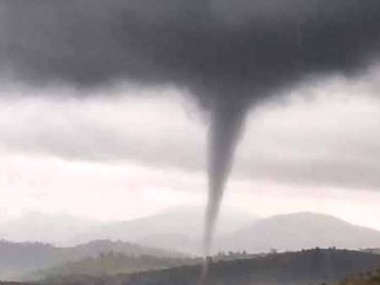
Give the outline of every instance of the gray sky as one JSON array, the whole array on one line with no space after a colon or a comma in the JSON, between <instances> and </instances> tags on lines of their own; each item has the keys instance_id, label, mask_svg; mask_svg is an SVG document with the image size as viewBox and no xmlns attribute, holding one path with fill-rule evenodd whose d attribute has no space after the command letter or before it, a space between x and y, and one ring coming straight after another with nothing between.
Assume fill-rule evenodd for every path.
<instances>
[{"instance_id":1,"label":"gray sky","mask_svg":"<svg viewBox=\"0 0 380 285\"><path fill-rule=\"evenodd\" d=\"M183 204L203 204L206 196L205 154L206 144L207 114L200 112L184 90L168 89L139 89L122 86L86 91L98 96L76 96L83 91L67 88L39 88L9 84L2 91L0 118L0 213L3 219L31 210L47 212L63 212L102 219L127 219L156 212L167 207ZM376 79L378 72L375 68L371 73L357 80L336 77L300 86L288 94L288 99L263 105L251 113L238 149L233 173L227 189L225 205L237 207L262 216L299 211L316 211L335 215L352 222L380 229L377 212L380 201L380 178L380 104ZM47 96L54 93L65 96Z\"/></svg>"}]
</instances>

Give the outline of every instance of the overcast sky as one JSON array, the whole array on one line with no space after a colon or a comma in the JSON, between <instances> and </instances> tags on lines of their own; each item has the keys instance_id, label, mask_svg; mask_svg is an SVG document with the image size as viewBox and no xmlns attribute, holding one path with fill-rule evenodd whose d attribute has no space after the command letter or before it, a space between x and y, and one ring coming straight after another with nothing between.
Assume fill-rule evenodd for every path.
<instances>
[{"instance_id":1,"label":"overcast sky","mask_svg":"<svg viewBox=\"0 0 380 285\"><path fill-rule=\"evenodd\" d=\"M92 217L103 220L126 219L151 214L171 206L186 204L204 204L206 197L206 156L207 114L200 111L185 90L169 88L143 90L120 85L115 87L83 91L64 87L40 88L8 83L1 91L0 108L0 219L4 220L27 211L57 212ZM378 206L380 202L380 103L376 78L378 73L375 69L372 73L357 79L336 77L302 85L290 92L284 101L264 103L251 112L238 148L232 176L229 182L224 204L262 216L301 211L315 211L334 215L351 222L380 229Z\"/></svg>"}]
</instances>

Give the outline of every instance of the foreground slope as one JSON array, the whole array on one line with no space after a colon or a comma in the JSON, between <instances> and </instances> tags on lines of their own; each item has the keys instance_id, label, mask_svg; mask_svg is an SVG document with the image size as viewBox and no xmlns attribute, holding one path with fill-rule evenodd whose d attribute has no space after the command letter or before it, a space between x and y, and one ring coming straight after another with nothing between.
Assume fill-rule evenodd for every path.
<instances>
[{"instance_id":1,"label":"foreground slope","mask_svg":"<svg viewBox=\"0 0 380 285\"><path fill-rule=\"evenodd\" d=\"M355 276L352 276L347 278L341 282L334 284L335 285L380 285L380 269L376 269L378 270L363 272Z\"/></svg>"}]
</instances>

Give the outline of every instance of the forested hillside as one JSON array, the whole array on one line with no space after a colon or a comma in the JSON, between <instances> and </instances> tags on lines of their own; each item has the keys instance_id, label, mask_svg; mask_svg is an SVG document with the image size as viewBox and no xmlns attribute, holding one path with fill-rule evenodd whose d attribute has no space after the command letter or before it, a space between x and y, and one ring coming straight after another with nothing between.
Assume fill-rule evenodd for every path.
<instances>
[{"instance_id":1,"label":"forested hillside","mask_svg":"<svg viewBox=\"0 0 380 285\"><path fill-rule=\"evenodd\" d=\"M287 284L292 285L319 284L333 282L338 282L346 277L370 270L374 270L380 267L380 255L354 251L329 249L316 249L292 253L272 254L254 258L216 261L210 259L208 266L207 285L283 285ZM82 275L70 276L49 280L49 284L56 284L67 285L75 284L79 285L98 284L117 285L115 284L134 285L198 285L202 270L202 265L188 265L169 269L129 274L121 274L113 276L105 276L99 277Z\"/></svg>"},{"instance_id":2,"label":"forested hillside","mask_svg":"<svg viewBox=\"0 0 380 285\"><path fill-rule=\"evenodd\" d=\"M136 256L147 255L161 257L167 257L182 256L179 254L170 252L141 246L134 244L123 242L114 242L106 240L99 240L73 247L61 248L47 244L39 243L16 243L5 241L0 241L0 278L11 280L17 280L24 279L30 272L66 263L80 260L84 258L95 257L105 253L114 252L120 253L131 256Z\"/></svg>"},{"instance_id":3,"label":"forested hillside","mask_svg":"<svg viewBox=\"0 0 380 285\"><path fill-rule=\"evenodd\" d=\"M97 257L88 257L78 261L69 262L46 270L41 270L34 273L30 276L37 279L50 280L60 279L72 276L91 276L95 277L110 276L129 273L171 268L186 265L200 264L203 260L200 258L180 258L162 257L146 255L134 256L127 255L120 253L109 252L109 253L102 254Z\"/></svg>"}]
</instances>

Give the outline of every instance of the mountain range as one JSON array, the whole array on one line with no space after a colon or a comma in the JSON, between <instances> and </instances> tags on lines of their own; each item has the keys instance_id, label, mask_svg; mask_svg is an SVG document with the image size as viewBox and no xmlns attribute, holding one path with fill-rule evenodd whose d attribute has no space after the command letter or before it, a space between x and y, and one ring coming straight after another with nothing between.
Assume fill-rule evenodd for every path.
<instances>
[{"instance_id":1,"label":"mountain range","mask_svg":"<svg viewBox=\"0 0 380 285\"><path fill-rule=\"evenodd\" d=\"M364 227L354 225L337 218L331 216L320 214L303 212L305 213L299 213L275 216L255 221L232 234L219 241L216 247L221 250L228 250L237 251L244 250L250 252L267 252L271 250L282 251L291 251L319 247L323 248L332 247L351 249L380 248L380 231Z\"/></svg>"},{"instance_id":2,"label":"mountain range","mask_svg":"<svg viewBox=\"0 0 380 285\"><path fill-rule=\"evenodd\" d=\"M129 241L147 246L180 251L190 254L200 254L203 229L204 208L198 207L189 207L184 206L169 209L156 215L151 216L129 221L103 224L93 228L89 231L83 233L72 237L71 243L86 242L94 238ZM258 217L233 209L226 208L222 211L218 222L218 226L216 234L217 238L221 238L226 235L231 234L252 222L258 219Z\"/></svg>"},{"instance_id":3,"label":"mountain range","mask_svg":"<svg viewBox=\"0 0 380 285\"><path fill-rule=\"evenodd\" d=\"M0 224L0 239L10 240L16 242L34 242L49 243L62 246L64 245L68 245L67 240L68 236L77 235L81 233L86 232L95 227L101 225L101 222L93 219L65 214L50 214L33 211L27 212L19 216L8 220Z\"/></svg>"},{"instance_id":4,"label":"mountain range","mask_svg":"<svg viewBox=\"0 0 380 285\"><path fill-rule=\"evenodd\" d=\"M201 254L201 246L203 227L203 219L204 209L195 207L181 207L170 209L159 214L128 221L106 222L102 223L90 220L86 223L85 219L75 219L75 217L48 216L41 214L36 214L6 223L0 229L0 238L13 241L34 241L48 243L58 246L73 246L100 239L129 242L143 246L181 252L196 255ZM227 209L221 213L214 245L214 252L227 251L246 251L250 253L260 253L274 250L278 251L297 250L315 247L332 247L353 249L380 248L380 231L351 224L335 217L322 214L303 212L262 218L231 209Z\"/></svg>"}]
</instances>

